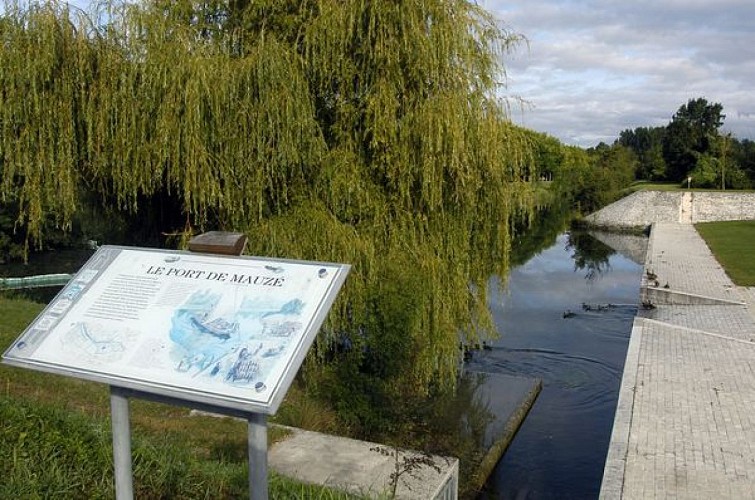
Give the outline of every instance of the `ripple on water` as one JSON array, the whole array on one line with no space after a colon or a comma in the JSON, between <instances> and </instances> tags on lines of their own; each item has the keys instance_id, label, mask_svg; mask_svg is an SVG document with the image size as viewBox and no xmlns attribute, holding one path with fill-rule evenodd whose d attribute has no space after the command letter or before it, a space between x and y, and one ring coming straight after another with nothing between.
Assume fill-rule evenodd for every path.
<instances>
[{"instance_id":1,"label":"ripple on water","mask_svg":"<svg viewBox=\"0 0 755 500\"><path fill-rule=\"evenodd\" d=\"M615 389L621 374L619 369L597 359L547 349L494 347L489 351L475 359L475 370L517 376L537 378L542 379L544 388L555 388L573 392L572 397L564 401L569 405L569 410L584 411L609 403L615 399Z\"/></svg>"}]
</instances>

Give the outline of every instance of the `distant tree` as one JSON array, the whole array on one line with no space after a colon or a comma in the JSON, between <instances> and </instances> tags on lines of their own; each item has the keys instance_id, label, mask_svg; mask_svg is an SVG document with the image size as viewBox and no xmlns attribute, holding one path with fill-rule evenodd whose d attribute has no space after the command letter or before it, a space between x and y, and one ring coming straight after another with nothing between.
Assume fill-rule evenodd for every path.
<instances>
[{"instance_id":1,"label":"distant tree","mask_svg":"<svg viewBox=\"0 0 755 500\"><path fill-rule=\"evenodd\" d=\"M564 160L563 145L555 138L545 134L533 133L534 153L534 160L537 166L536 167L537 174L546 180L553 180L554 175L560 168Z\"/></svg>"},{"instance_id":2,"label":"distant tree","mask_svg":"<svg viewBox=\"0 0 755 500\"><path fill-rule=\"evenodd\" d=\"M748 139L738 140L734 138L731 145L731 155L732 162L738 166L744 178L745 185L741 187L748 187L755 186L755 141Z\"/></svg>"},{"instance_id":3,"label":"distant tree","mask_svg":"<svg viewBox=\"0 0 755 500\"><path fill-rule=\"evenodd\" d=\"M718 159L708 154L697 154L695 166L689 173L693 181L695 187L712 188L719 187L720 171L721 166Z\"/></svg>"},{"instance_id":4,"label":"distant tree","mask_svg":"<svg viewBox=\"0 0 755 500\"><path fill-rule=\"evenodd\" d=\"M687 104L681 106L667 127L663 144L663 156L667 166L667 176L669 180L680 181L684 179L690 171L696 168L700 155L715 155L718 145L719 130L725 117L722 105L718 103L710 103L704 98L690 99Z\"/></svg>"},{"instance_id":5,"label":"distant tree","mask_svg":"<svg viewBox=\"0 0 755 500\"><path fill-rule=\"evenodd\" d=\"M665 179L666 173L666 165L663 156L663 143L666 131L666 127L640 127L633 130L626 130L622 131L617 141L619 145L629 148L637 155L637 167L635 173L635 178L647 180L661 180Z\"/></svg>"},{"instance_id":6,"label":"distant tree","mask_svg":"<svg viewBox=\"0 0 755 500\"><path fill-rule=\"evenodd\" d=\"M552 196L561 202L574 204L574 208L579 209L581 194L589 180L589 173L591 162L590 158L585 149L574 146L565 146L556 139L547 135L532 132L532 139L536 152L536 161L539 161L540 174L553 181L550 188Z\"/></svg>"},{"instance_id":7,"label":"distant tree","mask_svg":"<svg viewBox=\"0 0 755 500\"><path fill-rule=\"evenodd\" d=\"M561 175L564 186L563 190L574 202L577 209L583 213L589 213L617 199L621 190L630 184L633 179L636 166L636 157L630 149L618 144L610 146L602 142L595 147L585 150L574 151L570 148L565 148L565 159Z\"/></svg>"},{"instance_id":8,"label":"distant tree","mask_svg":"<svg viewBox=\"0 0 755 500\"><path fill-rule=\"evenodd\" d=\"M692 178L693 186L700 187L722 189L745 189L752 185L746 173L742 167L742 163L746 162L747 158L738 153L739 146L738 141L729 134L718 136L717 143L710 153L695 153L696 157L695 167L689 174Z\"/></svg>"}]
</instances>

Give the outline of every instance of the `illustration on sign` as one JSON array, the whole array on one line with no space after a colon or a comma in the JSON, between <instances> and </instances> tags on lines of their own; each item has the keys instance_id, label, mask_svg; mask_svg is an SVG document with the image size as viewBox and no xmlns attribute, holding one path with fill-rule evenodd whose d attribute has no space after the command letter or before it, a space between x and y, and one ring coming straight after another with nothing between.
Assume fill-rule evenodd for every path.
<instances>
[{"instance_id":1,"label":"illustration on sign","mask_svg":"<svg viewBox=\"0 0 755 500\"><path fill-rule=\"evenodd\" d=\"M219 305L222 296L206 289L195 293L173 313L170 337L174 344L173 354L176 370L197 376L214 377L229 384L246 385L256 382L257 391L262 389L275 359L284 353L289 343L304 328L299 318L305 304L298 298L279 304L263 302L244 297L239 305L232 305L225 313Z\"/></svg>"}]
</instances>

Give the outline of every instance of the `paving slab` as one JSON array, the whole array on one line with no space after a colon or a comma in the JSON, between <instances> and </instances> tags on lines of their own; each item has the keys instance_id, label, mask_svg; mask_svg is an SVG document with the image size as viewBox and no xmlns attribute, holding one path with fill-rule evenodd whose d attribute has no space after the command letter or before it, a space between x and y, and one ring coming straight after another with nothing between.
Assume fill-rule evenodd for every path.
<instances>
[{"instance_id":1,"label":"paving slab","mask_svg":"<svg viewBox=\"0 0 755 500\"><path fill-rule=\"evenodd\" d=\"M704 335L684 328L638 319L642 331L637 371L622 498L639 499L672 496L681 498L706 498L753 498L755 485L755 381L752 362L755 358L755 344L738 342L719 336Z\"/></svg>"},{"instance_id":2,"label":"paving slab","mask_svg":"<svg viewBox=\"0 0 755 500\"><path fill-rule=\"evenodd\" d=\"M449 482L458 481L458 459L434 456L428 457L409 451L396 449L373 443L298 429L290 428L291 434L285 439L273 445L269 451L268 458L270 466L279 473L309 483L323 485L371 497L390 498L393 483L391 477L398 463L400 471L408 460L430 458L433 466L423 466L412 472L403 474L397 480L396 498L413 499L433 499L439 496ZM451 491L456 492L456 482Z\"/></svg>"},{"instance_id":3,"label":"paving slab","mask_svg":"<svg viewBox=\"0 0 755 500\"><path fill-rule=\"evenodd\" d=\"M737 287L741 298L748 306L748 311L753 319L755 320L755 287Z\"/></svg>"},{"instance_id":4,"label":"paving slab","mask_svg":"<svg viewBox=\"0 0 755 500\"><path fill-rule=\"evenodd\" d=\"M742 299L738 290L728 277L704 241L691 224L665 223L653 224L649 240L642 285L653 286L652 282L657 282L657 288L740 303Z\"/></svg>"},{"instance_id":5,"label":"paving slab","mask_svg":"<svg viewBox=\"0 0 755 500\"><path fill-rule=\"evenodd\" d=\"M704 333L716 334L733 339L755 342L755 321L750 313L748 306L731 305L727 306L717 305L687 305L689 306L661 307L647 311L641 311L641 316L670 325L682 327Z\"/></svg>"},{"instance_id":6,"label":"paving slab","mask_svg":"<svg viewBox=\"0 0 755 500\"><path fill-rule=\"evenodd\" d=\"M651 273L677 293L721 299L727 303L702 305L661 304L638 315L631 334L611 441L602 484L601 498L618 499L677 498L682 499L755 499L755 313L755 291L733 285L691 224L663 224L653 225L649 243L643 287L648 287Z\"/></svg>"}]
</instances>

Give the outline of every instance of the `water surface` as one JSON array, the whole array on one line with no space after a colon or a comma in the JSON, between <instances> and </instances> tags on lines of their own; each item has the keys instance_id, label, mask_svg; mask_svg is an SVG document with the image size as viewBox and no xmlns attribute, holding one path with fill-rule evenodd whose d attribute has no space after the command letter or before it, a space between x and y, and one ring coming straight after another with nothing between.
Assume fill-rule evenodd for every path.
<instances>
[{"instance_id":1,"label":"water surface","mask_svg":"<svg viewBox=\"0 0 755 500\"><path fill-rule=\"evenodd\" d=\"M499 284L491 295L491 305L501 336L488 350L477 351L467 367L471 370L541 378L543 382L542 392L510 447L492 474L482 498L544 499L553 498L590 499L598 496L632 321L637 309L641 266L583 233L561 234L553 245L512 271L506 284Z\"/></svg>"}]
</instances>

